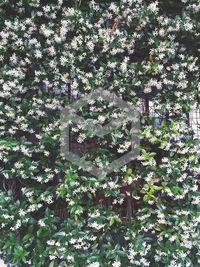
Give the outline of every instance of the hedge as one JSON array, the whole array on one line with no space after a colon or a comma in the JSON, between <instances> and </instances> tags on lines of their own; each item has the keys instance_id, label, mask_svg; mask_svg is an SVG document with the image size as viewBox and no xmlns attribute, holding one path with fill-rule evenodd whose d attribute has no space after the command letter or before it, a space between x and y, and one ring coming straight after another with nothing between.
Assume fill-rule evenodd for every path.
<instances>
[{"instance_id":1,"label":"hedge","mask_svg":"<svg viewBox=\"0 0 200 267\"><path fill-rule=\"evenodd\" d=\"M197 152L197 143L188 124L188 112L198 101L199 85L200 3L196 0L157 1L139 0L98 1L32 0L2 0L0 6L0 187L0 246L1 256L8 264L19 267L60 267L64 266L77 267L81 266L92 267L146 266L155 267L198 267L200 263L200 196L197 178L199 167ZM106 176L96 177L65 158L60 152L60 112L63 108L88 95L99 87L113 93L131 105L141 107L140 152L138 157L119 169ZM75 152L100 167L105 166L115 158L125 154L130 147L130 125L124 122L122 126L114 130L103 139L95 136L92 130L86 129L81 125L71 124L71 143ZM103 124L120 116L122 110L99 96L77 112L89 123ZM154 109L150 109L152 102Z\"/></svg>"}]
</instances>

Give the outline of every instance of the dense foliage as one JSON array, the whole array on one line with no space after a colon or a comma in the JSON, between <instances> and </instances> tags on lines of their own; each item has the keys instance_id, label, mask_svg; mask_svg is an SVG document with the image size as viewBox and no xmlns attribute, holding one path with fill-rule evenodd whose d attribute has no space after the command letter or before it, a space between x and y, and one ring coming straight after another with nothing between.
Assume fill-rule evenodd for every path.
<instances>
[{"instance_id":1,"label":"dense foliage","mask_svg":"<svg viewBox=\"0 0 200 267\"><path fill-rule=\"evenodd\" d=\"M197 182L198 164L196 152L197 146L188 124L187 113L198 100L199 83L200 5L198 0L155 1L137 0L102 1L28 0L2 0L0 4L0 165L0 249L5 260L17 266L52 267L70 266L104 267L109 266L194 267L200 266L200 195ZM140 156L119 170L105 177L94 177L74 164L65 160L60 154L60 109L99 87L112 91L132 105L145 105L145 110L141 114L141 141ZM86 131L82 125L71 125L71 131L79 146L92 139L95 146L83 153L101 167L128 150L130 143L129 126L124 125L120 128L115 130L103 140L94 137L92 131ZM92 101L80 111L87 121L93 120L100 125L120 115L120 110L100 98ZM149 110L148 104L150 100L154 102L155 117Z\"/></svg>"}]
</instances>

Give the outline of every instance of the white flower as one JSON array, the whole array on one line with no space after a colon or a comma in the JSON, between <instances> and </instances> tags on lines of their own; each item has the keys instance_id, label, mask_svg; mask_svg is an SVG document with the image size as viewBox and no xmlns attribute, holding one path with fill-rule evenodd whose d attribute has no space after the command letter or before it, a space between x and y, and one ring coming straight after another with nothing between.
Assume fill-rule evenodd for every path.
<instances>
[{"instance_id":1,"label":"white flower","mask_svg":"<svg viewBox=\"0 0 200 267\"><path fill-rule=\"evenodd\" d=\"M21 227L21 224L20 220L17 220L16 224L14 228L16 230Z\"/></svg>"},{"instance_id":2,"label":"white flower","mask_svg":"<svg viewBox=\"0 0 200 267\"><path fill-rule=\"evenodd\" d=\"M15 165L16 168L19 169L23 167L24 166L23 163L19 162L16 162Z\"/></svg>"},{"instance_id":3,"label":"white flower","mask_svg":"<svg viewBox=\"0 0 200 267\"><path fill-rule=\"evenodd\" d=\"M54 245L55 244L55 240L48 240L47 243L49 245Z\"/></svg>"},{"instance_id":4,"label":"white flower","mask_svg":"<svg viewBox=\"0 0 200 267\"><path fill-rule=\"evenodd\" d=\"M149 10L153 12L157 12L158 10L158 6L157 8L158 4L158 1L154 1L156 2L151 3L148 7Z\"/></svg>"},{"instance_id":5,"label":"white flower","mask_svg":"<svg viewBox=\"0 0 200 267\"><path fill-rule=\"evenodd\" d=\"M113 267L120 267L121 265L122 264L118 261L114 261L112 264Z\"/></svg>"},{"instance_id":6,"label":"white flower","mask_svg":"<svg viewBox=\"0 0 200 267\"><path fill-rule=\"evenodd\" d=\"M127 71L127 63L126 62L122 62L120 66L120 68L123 74L124 73Z\"/></svg>"},{"instance_id":7,"label":"white flower","mask_svg":"<svg viewBox=\"0 0 200 267\"><path fill-rule=\"evenodd\" d=\"M93 42L89 41L87 44L87 46L92 53L94 50L95 45L94 44Z\"/></svg>"},{"instance_id":8,"label":"white flower","mask_svg":"<svg viewBox=\"0 0 200 267\"><path fill-rule=\"evenodd\" d=\"M91 263L88 265L86 266L89 267L100 267L100 266L99 262L95 262Z\"/></svg>"},{"instance_id":9,"label":"white flower","mask_svg":"<svg viewBox=\"0 0 200 267\"><path fill-rule=\"evenodd\" d=\"M38 225L42 227L45 227L47 225L43 222L44 221L40 219L38 222Z\"/></svg>"},{"instance_id":10,"label":"white flower","mask_svg":"<svg viewBox=\"0 0 200 267\"><path fill-rule=\"evenodd\" d=\"M153 90L149 87L146 87L144 90L145 95L147 93L149 93Z\"/></svg>"},{"instance_id":11,"label":"white flower","mask_svg":"<svg viewBox=\"0 0 200 267\"><path fill-rule=\"evenodd\" d=\"M37 50L35 52L35 57L38 58L42 58L42 54L41 51Z\"/></svg>"},{"instance_id":12,"label":"white flower","mask_svg":"<svg viewBox=\"0 0 200 267\"><path fill-rule=\"evenodd\" d=\"M174 235L170 237L169 240L171 242L173 242L178 238Z\"/></svg>"},{"instance_id":13,"label":"white flower","mask_svg":"<svg viewBox=\"0 0 200 267\"><path fill-rule=\"evenodd\" d=\"M111 3L109 9L113 11L115 13L116 13L120 10L119 9L115 3Z\"/></svg>"},{"instance_id":14,"label":"white flower","mask_svg":"<svg viewBox=\"0 0 200 267\"><path fill-rule=\"evenodd\" d=\"M170 160L166 157L162 158L162 160L163 163L168 163L169 161Z\"/></svg>"},{"instance_id":15,"label":"white flower","mask_svg":"<svg viewBox=\"0 0 200 267\"><path fill-rule=\"evenodd\" d=\"M19 212L20 217L21 216L25 216L26 214L26 212L24 210L20 209Z\"/></svg>"},{"instance_id":16,"label":"white flower","mask_svg":"<svg viewBox=\"0 0 200 267\"><path fill-rule=\"evenodd\" d=\"M52 260L56 259L56 256L54 255L49 255L50 260Z\"/></svg>"},{"instance_id":17,"label":"white flower","mask_svg":"<svg viewBox=\"0 0 200 267\"><path fill-rule=\"evenodd\" d=\"M75 79L71 85L71 88L75 90L78 88L78 84L76 80Z\"/></svg>"},{"instance_id":18,"label":"white flower","mask_svg":"<svg viewBox=\"0 0 200 267\"><path fill-rule=\"evenodd\" d=\"M108 182L109 187L113 189L117 188L118 187L116 183L112 181Z\"/></svg>"},{"instance_id":19,"label":"white flower","mask_svg":"<svg viewBox=\"0 0 200 267\"><path fill-rule=\"evenodd\" d=\"M99 115L98 117L98 121L101 123L103 123L105 121L106 117L102 115Z\"/></svg>"},{"instance_id":20,"label":"white flower","mask_svg":"<svg viewBox=\"0 0 200 267\"><path fill-rule=\"evenodd\" d=\"M77 137L77 142L80 143L82 143L85 139L86 138L85 134L80 134L78 138Z\"/></svg>"},{"instance_id":21,"label":"white flower","mask_svg":"<svg viewBox=\"0 0 200 267\"><path fill-rule=\"evenodd\" d=\"M156 262L159 262L161 260L161 256L157 255L155 255L154 258Z\"/></svg>"},{"instance_id":22,"label":"white flower","mask_svg":"<svg viewBox=\"0 0 200 267\"><path fill-rule=\"evenodd\" d=\"M91 223L88 225L91 225L89 226L98 230L102 229L102 228L105 226L101 224L96 222Z\"/></svg>"}]
</instances>

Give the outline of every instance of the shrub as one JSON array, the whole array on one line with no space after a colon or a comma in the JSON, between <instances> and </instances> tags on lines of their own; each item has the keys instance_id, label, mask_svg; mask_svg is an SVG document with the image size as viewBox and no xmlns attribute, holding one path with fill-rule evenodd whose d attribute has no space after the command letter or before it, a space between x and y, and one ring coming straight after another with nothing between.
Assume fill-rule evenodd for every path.
<instances>
[{"instance_id":1,"label":"shrub","mask_svg":"<svg viewBox=\"0 0 200 267\"><path fill-rule=\"evenodd\" d=\"M196 176L198 169L196 142L192 136L187 121L187 114L198 98L199 82L199 14L200 6L198 0L164 1L155 2L144 0L93 1L33 0L19 0L13 1L3 0L0 6L0 79L1 89L0 96L1 108L0 154L1 164L0 199L0 247L4 260L18 266L52 267L61 266L115 266L164 266L168 267L199 266L200 260L199 224L200 220L199 202L200 198ZM144 106L145 111L141 113L140 156L119 170L105 177L95 177L64 158L60 153L60 110L75 101L81 96L87 95L97 88L103 88L111 91L132 105ZM91 159L99 166L105 165L114 158L125 153L130 141L129 126L124 125L103 139L95 138L92 131L86 130L80 125L71 125L72 145L76 137L78 147L92 138L95 145L87 151L81 148L86 157ZM87 120L94 119L97 124L119 116L120 110L97 98L79 111ZM149 101L153 101L155 114L153 116L149 109ZM157 115L161 122L157 125Z\"/></svg>"}]
</instances>

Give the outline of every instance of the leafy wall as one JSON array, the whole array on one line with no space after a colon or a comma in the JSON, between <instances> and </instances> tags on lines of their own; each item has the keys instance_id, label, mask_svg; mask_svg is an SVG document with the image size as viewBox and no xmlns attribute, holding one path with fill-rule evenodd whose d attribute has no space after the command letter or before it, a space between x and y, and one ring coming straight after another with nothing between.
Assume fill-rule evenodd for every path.
<instances>
[{"instance_id":1,"label":"leafy wall","mask_svg":"<svg viewBox=\"0 0 200 267\"><path fill-rule=\"evenodd\" d=\"M198 0L166 1L129 0L113 1L101 1L29 0L3 0L0 5L0 164L0 248L3 258L17 266L51 267L61 266L86 266L90 267L107 266L164 266L169 267L200 266L200 247L199 232L200 212L199 205L200 197L197 178L199 168L196 153L196 143L187 124L187 114L198 99L199 83L199 17L200 6ZM109 90L133 106L142 104L144 108L141 113L140 156L119 170L105 177L96 178L60 156L60 110L78 99L76 94L87 95L97 88L103 88ZM81 151L98 166L104 166L111 160L125 153L129 147L130 140L129 125L124 125L120 128L116 129L103 140L93 136L93 131L85 130L82 125L71 125L72 141L77 151L86 142L87 154L85 148ZM111 106L101 99L95 99L80 111L87 121L92 119L97 123L104 123L111 119L120 117L120 109ZM154 101L155 109L162 117L161 125L156 126L155 117L150 115L148 106L149 100Z\"/></svg>"}]
</instances>

